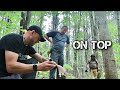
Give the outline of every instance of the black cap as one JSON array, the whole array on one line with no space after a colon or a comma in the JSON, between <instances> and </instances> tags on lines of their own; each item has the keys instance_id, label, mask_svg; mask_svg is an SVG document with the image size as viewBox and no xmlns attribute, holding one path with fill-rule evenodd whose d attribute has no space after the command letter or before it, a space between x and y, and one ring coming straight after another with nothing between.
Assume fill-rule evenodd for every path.
<instances>
[{"instance_id":1,"label":"black cap","mask_svg":"<svg viewBox=\"0 0 120 90\"><path fill-rule=\"evenodd\" d=\"M36 30L34 31L40 35L40 40L38 40L42 42L46 41L43 36L42 31L40 27L35 25L30 26L27 30Z\"/></svg>"}]
</instances>

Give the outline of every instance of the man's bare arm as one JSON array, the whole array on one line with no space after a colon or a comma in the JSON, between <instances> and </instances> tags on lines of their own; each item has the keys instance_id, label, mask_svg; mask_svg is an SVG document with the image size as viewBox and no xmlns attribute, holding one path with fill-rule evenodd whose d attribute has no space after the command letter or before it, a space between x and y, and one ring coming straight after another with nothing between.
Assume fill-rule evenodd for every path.
<instances>
[{"instance_id":1,"label":"man's bare arm","mask_svg":"<svg viewBox=\"0 0 120 90\"><path fill-rule=\"evenodd\" d=\"M41 63L48 60L49 59L44 58L43 56L38 53L34 53L36 54L31 54L30 56L36 59Z\"/></svg>"},{"instance_id":2,"label":"man's bare arm","mask_svg":"<svg viewBox=\"0 0 120 90\"><path fill-rule=\"evenodd\" d=\"M9 51L5 51L5 56L6 64L6 68L9 73L22 73L33 72L33 67L32 69L33 65L31 64L26 64L18 62L17 63L18 55L19 54Z\"/></svg>"},{"instance_id":3,"label":"man's bare arm","mask_svg":"<svg viewBox=\"0 0 120 90\"><path fill-rule=\"evenodd\" d=\"M44 37L52 44L53 43L51 39L49 39L49 38L46 34Z\"/></svg>"},{"instance_id":4,"label":"man's bare arm","mask_svg":"<svg viewBox=\"0 0 120 90\"><path fill-rule=\"evenodd\" d=\"M26 64L18 62L17 63L18 55L19 54L9 51L5 51L6 66L7 71L10 73L19 73L20 74L33 72L33 64ZM37 64L36 65L38 66L37 71L47 71L52 69L56 66L53 62L47 61L45 61L45 62Z\"/></svg>"}]
</instances>

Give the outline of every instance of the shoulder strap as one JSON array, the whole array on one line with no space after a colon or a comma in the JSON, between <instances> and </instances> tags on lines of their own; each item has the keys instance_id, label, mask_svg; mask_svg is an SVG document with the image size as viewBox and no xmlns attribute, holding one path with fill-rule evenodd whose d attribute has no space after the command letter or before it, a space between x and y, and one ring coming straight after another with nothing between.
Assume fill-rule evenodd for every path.
<instances>
[{"instance_id":1,"label":"shoulder strap","mask_svg":"<svg viewBox=\"0 0 120 90\"><path fill-rule=\"evenodd\" d=\"M97 64L99 63L97 62L99 61L95 60Z\"/></svg>"}]
</instances>

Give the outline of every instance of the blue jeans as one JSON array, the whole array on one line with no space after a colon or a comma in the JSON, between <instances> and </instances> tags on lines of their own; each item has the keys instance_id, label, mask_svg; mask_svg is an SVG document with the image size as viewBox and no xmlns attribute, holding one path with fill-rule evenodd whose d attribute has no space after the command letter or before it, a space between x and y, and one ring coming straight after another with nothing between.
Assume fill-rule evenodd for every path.
<instances>
[{"instance_id":1,"label":"blue jeans","mask_svg":"<svg viewBox=\"0 0 120 90\"><path fill-rule=\"evenodd\" d=\"M59 65L63 66L64 62L64 57L63 52L56 51L52 51L51 54L51 59L57 63ZM49 79L55 79L55 73L57 68L52 68L54 69L50 70ZM59 74L57 69L57 73L56 77L58 78L58 74Z\"/></svg>"}]
</instances>

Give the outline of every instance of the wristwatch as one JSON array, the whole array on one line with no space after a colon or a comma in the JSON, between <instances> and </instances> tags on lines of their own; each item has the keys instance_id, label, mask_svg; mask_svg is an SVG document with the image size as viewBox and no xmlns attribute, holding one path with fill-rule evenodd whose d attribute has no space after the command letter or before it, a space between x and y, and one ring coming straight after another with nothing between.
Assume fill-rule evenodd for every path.
<instances>
[{"instance_id":1,"label":"wristwatch","mask_svg":"<svg viewBox=\"0 0 120 90\"><path fill-rule=\"evenodd\" d=\"M33 66L33 70L36 71L37 71L37 65L35 63Z\"/></svg>"}]
</instances>

